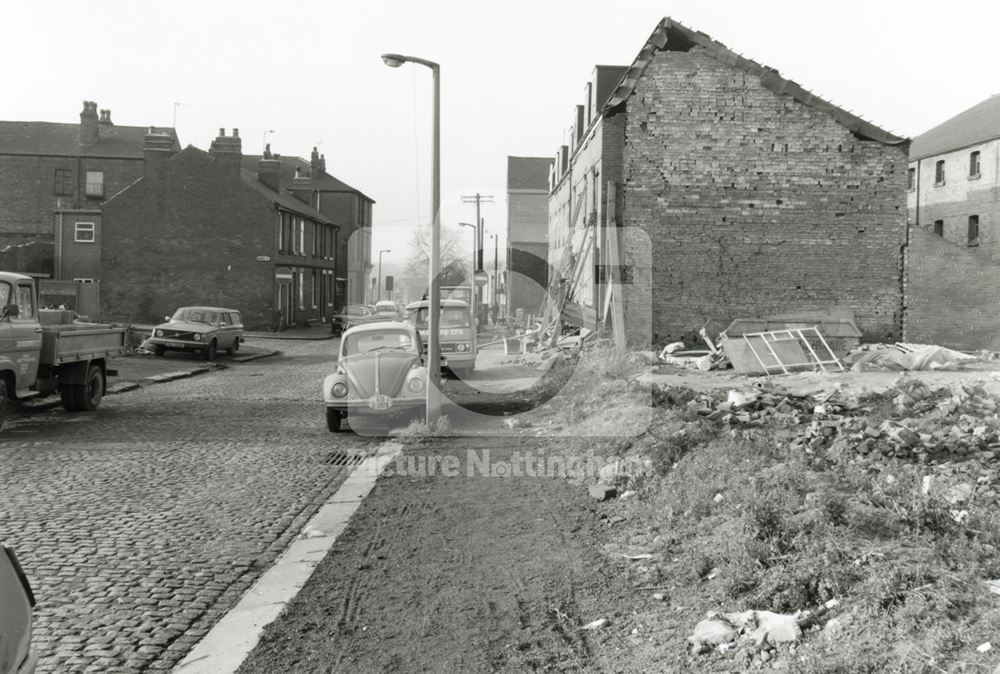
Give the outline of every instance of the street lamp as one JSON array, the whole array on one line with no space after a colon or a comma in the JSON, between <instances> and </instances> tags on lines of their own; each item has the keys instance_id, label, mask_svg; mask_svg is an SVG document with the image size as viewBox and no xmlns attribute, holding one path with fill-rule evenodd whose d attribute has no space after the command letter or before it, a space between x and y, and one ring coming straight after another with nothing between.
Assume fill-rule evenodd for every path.
<instances>
[{"instance_id":1,"label":"street lamp","mask_svg":"<svg viewBox=\"0 0 1000 674\"><path fill-rule=\"evenodd\" d=\"M470 294L469 298L470 310L474 312L475 310L475 305L474 301L476 289L475 284L476 260L476 253L478 246L478 228L473 224L469 223L459 222L458 225L468 227L473 229L474 238L473 245L473 259L470 278Z\"/></svg>"},{"instance_id":2,"label":"street lamp","mask_svg":"<svg viewBox=\"0 0 1000 674\"><path fill-rule=\"evenodd\" d=\"M378 276L378 300L381 300L382 284L382 255L387 252L391 252L391 249L384 249L379 251Z\"/></svg>"},{"instance_id":3,"label":"street lamp","mask_svg":"<svg viewBox=\"0 0 1000 674\"><path fill-rule=\"evenodd\" d=\"M426 418L427 426L436 426L441 411L440 376L440 344L439 335L440 313L440 284L439 280L440 254L440 67L437 63L416 57L389 53L381 55L383 62L390 67L397 68L407 61L427 67L433 72L433 131L432 154L432 233L429 265L428 340L427 393Z\"/></svg>"}]
</instances>

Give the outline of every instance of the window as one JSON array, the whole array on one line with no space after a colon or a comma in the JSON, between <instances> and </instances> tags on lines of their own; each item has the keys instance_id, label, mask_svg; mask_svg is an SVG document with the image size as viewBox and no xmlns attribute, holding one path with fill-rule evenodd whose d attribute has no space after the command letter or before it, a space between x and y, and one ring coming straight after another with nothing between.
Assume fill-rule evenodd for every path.
<instances>
[{"instance_id":1,"label":"window","mask_svg":"<svg viewBox=\"0 0 1000 674\"><path fill-rule=\"evenodd\" d=\"M967 246L979 246L979 215L973 215L968 217L968 233L967 237L968 241Z\"/></svg>"},{"instance_id":2,"label":"window","mask_svg":"<svg viewBox=\"0 0 1000 674\"><path fill-rule=\"evenodd\" d=\"M944 160L937 160L935 167L935 185L943 185L945 182L945 164Z\"/></svg>"},{"instance_id":3,"label":"window","mask_svg":"<svg viewBox=\"0 0 1000 674\"><path fill-rule=\"evenodd\" d=\"M916 172L915 168L909 168L907 172L907 189L912 192L915 188L915 176Z\"/></svg>"},{"instance_id":4,"label":"window","mask_svg":"<svg viewBox=\"0 0 1000 674\"><path fill-rule=\"evenodd\" d=\"M299 233L298 242L299 242L298 253L301 255L305 255L306 246L305 245L305 221L301 219L298 222L299 229Z\"/></svg>"},{"instance_id":5,"label":"window","mask_svg":"<svg viewBox=\"0 0 1000 674\"><path fill-rule=\"evenodd\" d=\"M78 283L89 284L93 283L94 282L93 278L74 278L73 281Z\"/></svg>"},{"instance_id":6,"label":"window","mask_svg":"<svg viewBox=\"0 0 1000 674\"><path fill-rule=\"evenodd\" d=\"M72 171L69 169L55 169L54 190L54 195L73 195L73 190Z\"/></svg>"},{"instance_id":7,"label":"window","mask_svg":"<svg viewBox=\"0 0 1000 674\"><path fill-rule=\"evenodd\" d=\"M284 214L280 214L279 218L278 237L277 248L279 252L284 252L285 242L285 227L286 217Z\"/></svg>"},{"instance_id":8,"label":"window","mask_svg":"<svg viewBox=\"0 0 1000 674\"><path fill-rule=\"evenodd\" d=\"M17 304L19 307L19 314L18 319L34 319L34 311L32 285L17 285Z\"/></svg>"},{"instance_id":9,"label":"window","mask_svg":"<svg viewBox=\"0 0 1000 674\"><path fill-rule=\"evenodd\" d=\"M95 228L95 224L91 222L77 222L75 225L75 242L88 243L94 243L96 238Z\"/></svg>"},{"instance_id":10,"label":"window","mask_svg":"<svg viewBox=\"0 0 1000 674\"><path fill-rule=\"evenodd\" d=\"M298 273L298 306L300 310L304 310L305 307L304 302L304 272L300 271Z\"/></svg>"},{"instance_id":11,"label":"window","mask_svg":"<svg viewBox=\"0 0 1000 674\"><path fill-rule=\"evenodd\" d=\"M314 269L311 275L311 296L312 308L316 309L318 305L318 296L317 287L318 289L316 270Z\"/></svg>"},{"instance_id":12,"label":"window","mask_svg":"<svg viewBox=\"0 0 1000 674\"><path fill-rule=\"evenodd\" d=\"M936 220L933 224L933 230L936 235L943 237L944 235L944 224L943 220Z\"/></svg>"},{"instance_id":13,"label":"window","mask_svg":"<svg viewBox=\"0 0 1000 674\"><path fill-rule=\"evenodd\" d=\"M103 172L99 171L86 171L86 179L85 194L89 197L104 197L104 179Z\"/></svg>"},{"instance_id":14,"label":"window","mask_svg":"<svg viewBox=\"0 0 1000 674\"><path fill-rule=\"evenodd\" d=\"M974 151L970 153L969 170L969 178L980 178L980 151Z\"/></svg>"},{"instance_id":15,"label":"window","mask_svg":"<svg viewBox=\"0 0 1000 674\"><path fill-rule=\"evenodd\" d=\"M229 312L220 312L220 325L223 327L231 327L232 323Z\"/></svg>"}]
</instances>

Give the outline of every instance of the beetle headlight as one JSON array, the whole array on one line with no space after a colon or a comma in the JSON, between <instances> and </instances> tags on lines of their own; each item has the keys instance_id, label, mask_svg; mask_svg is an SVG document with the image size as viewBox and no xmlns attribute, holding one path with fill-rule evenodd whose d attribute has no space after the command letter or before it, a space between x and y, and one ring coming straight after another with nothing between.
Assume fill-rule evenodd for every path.
<instances>
[{"instance_id":1,"label":"beetle headlight","mask_svg":"<svg viewBox=\"0 0 1000 674\"><path fill-rule=\"evenodd\" d=\"M155 332L155 336L158 337L162 337L163 335L163 330L157 329Z\"/></svg>"},{"instance_id":2,"label":"beetle headlight","mask_svg":"<svg viewBox=\"0 0 1000 674\"><path fill-rule=\"evenodd\" d=\"M461 343L456 346L456 350L459 352L464 352L468 350L468 345L463 343Z\"/></svg>"},{"instance_id":3,"label":"beetle headlight","mask_svg":"<svg viewBox=\"0 0 1000 674\"><path fill-rule=\"evenodd\" d=\"M202 337L201 334L197 334L197 333L193 335L194 342L195 341L201 341Z\"/></svg>"},{"instance_id":4,"label":"beetle headlight","mask_svg":"<svg viewBox=\"0 0 1000 674\"><path fill-rule=\"evenodd\" d=\"M335 382L331 388L331 395L336 398L342 398L347 396L348 392L348 388L346 384L342 382Z\"/></svg>"},{"instance_id":5,"label":"beetle headlight","mask_svg":"<svg viewBox=\"0 0 1000 674\"><path fill-rule=\"evenodd\" d=\"M422 392L424 390L425 384L423 377L418 376L410 379L407 383L407 387L411 392L416 393Z\"/></svg>"}]
</instances>

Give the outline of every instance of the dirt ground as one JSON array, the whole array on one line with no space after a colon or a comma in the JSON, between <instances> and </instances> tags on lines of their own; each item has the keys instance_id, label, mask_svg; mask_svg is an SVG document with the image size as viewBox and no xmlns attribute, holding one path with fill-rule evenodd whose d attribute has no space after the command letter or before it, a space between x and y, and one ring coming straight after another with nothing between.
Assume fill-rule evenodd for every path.
<instances>
[{"instance_id":1,"label":"dirt ground","mask_svg":"<svg viewBox=\"0 0 1000 674\"><path fill-rule=\"evenodd\" d=\"M594 543L608 527L607 506L588 499L586 487L560 479L482 476L477 465L488 453L492 466L501 466L515 451L526 452L539 447L538 439L452 438L406 453L380 480L325 560L282 617L266 630L262 642L240 669L244 674L282 672L442 672L617 671L613 653L627 647L618 630L585 630L580 627L597 619L628 620L627 592L621 574ZM422 459L434 455L458 457L457 477L400 475L420 467Z\"/></svg>"}]
</instances>

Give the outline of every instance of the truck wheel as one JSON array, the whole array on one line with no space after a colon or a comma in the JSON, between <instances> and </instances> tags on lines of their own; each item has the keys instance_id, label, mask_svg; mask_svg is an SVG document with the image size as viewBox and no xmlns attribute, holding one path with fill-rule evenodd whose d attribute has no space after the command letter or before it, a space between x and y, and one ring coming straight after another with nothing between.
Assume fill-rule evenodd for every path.
<instances>
[{"instance_id":1,"label":"truck wheel","mask_svg":"<svg viewBox=\"0 0 1000 674\"><path fill-rule=\"evenodd\" d=\"M98 365L90 365L84 384L80 385L76 385L72 387L76 396L76 411L93 411L97 409L103 397L105 390L106 382L103 370Z\"/></svg>"},{"instance_id":2,"label":"truck wheel","mask_svg":"<svg viewBox=\"0 0 1000 674\"><path fill-rule=\"evenodd\" d=\"M204 357L209 361L214 361L216 357L217 347L217 342L213 339L208 346L204 351Z\"/></svg>"},{"instance_id":3,"label":"truck wheel","mask_svg":"<svg viewBox=\"0 0 1000 674\"><path fill-rule=\"evenodd\" d=\"M338 411L333 409L327 408L326 413L327 424L329 432L340 432L341 430L342 414Z\"/></svg>"},{"instance_id":4,"label":"truck wheel","mask_svg":"<svg viewBox=\"0 0 1000 674\"><path fill-rule=\"evenodd\" d=\"M163 344L156 344L154 347L154 354L159 357L165 356L166 348Z\"/></svg>"},{"instance_id":5,"label":"truck wheel","mask_svg":"<svg viewBox=\"0 0 1000 674\"><path fill-rule=\"evenodd\" d=\"M4 380L0 379L0 429L1 431L6 422L11 410L12 404L8 396L7 385Z\"/></svg>"}]
</instances>

